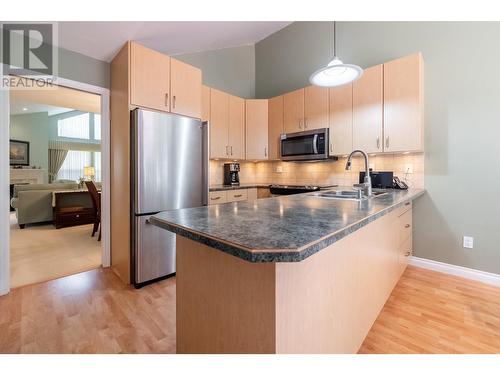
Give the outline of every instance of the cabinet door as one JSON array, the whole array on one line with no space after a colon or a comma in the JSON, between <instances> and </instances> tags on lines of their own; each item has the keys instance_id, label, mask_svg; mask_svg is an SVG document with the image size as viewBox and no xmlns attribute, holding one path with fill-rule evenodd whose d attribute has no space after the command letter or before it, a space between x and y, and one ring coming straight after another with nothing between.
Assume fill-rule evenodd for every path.
<instances>
[{"instance_id":1,"label":"cabinet door","mask_svg":"<svg viewBox=\"0 0 500 375\"><path fill-rule=\"evenodd\" d=\"M130 105L164 111L170 111L170 57L159 52L155 51L133 42L131 42L130 84Z\"/></svg>"},{"instance_id":2,"label":"cabinet door","mask_svg":"<svg viewBox=\"0 0 500 375\"><path fill-rule=\"evenodd\" d=\"M369 153L382 152L382 146L383 102L383 69L382 65L378 65L365 70L363 76L358 80L353 83L353 148L362 150Z\"/></svg>"},{"instance_id":3,"label":"cabinet door","mask_svg":"<svg viewBox=\"0 0 500 375\"><path fill-rule=\"evenodd\" d=\"M352 125L353 111L353 97L352 84L349 84L338 87L330 88L329 95L329 106L330 114L329 118L330 146L330 155L339 155L348 154L352 151L353 131Z\"/></svg>"},{"instance_id":4,"label":"cabinet door","mask_svg":"<svg viewBox=\"0 0 500 375\"><path fill-rule=\"evenodd\" d=\"M231 95L229 95L229 140L228 144L230 157L236 159L245 159L245 100L241 98Z\"/></svg>"},{"instance_id":5,"label":"cabinet door","mask_svg":"<svg viewBox=\"0 0 500 375\"><path fill-rule=\"evenodd\" d=\"M305 130L324 128L328 128L328 107L329 103L328 96L329 98L328 88L316 86L309 86L305 88L304 105L304 126Z\"/></svg>"},{"instance_id":6,"label":"cabinet door","mask_svg":"<svg viewBox=\"0 0 500 375\"><path fill-rule=\"evenodd\" d=\"M202 94L202 74L201 70L193 66L172 58L171 61L171 112L195 118L201 118Z\"/></svg>"},{"instance_id":7,"label":"cabinet door","mask_svg":"<svg viewBox=\"0 0 500 375\"><path fill-rule=\"evenodd\" d=\"M228 157L228 132L229 110L229 95L221 91L214 89L210 89L210 147L210 158L224 158Z\"/></svg>"},{"instance_id":8,"label":"cabinet door","mask_svg":"<svg viewBox=\"0 0 500 375\"><path fill-rule=\"evenodd\" d=\"M269 99L268 104L268 159L273 160L280 159L280 135L284 132L283 127L283 96L280 96Z\"/></svg>"},{"instance_id":9,"label":"cabinet door","mask_svg":"<svg viewBox=\"0 0 500 375\"><path fill-rule=\"evenodd\" d=\"M285 94L284 95L284 129L285 133L291 133L300 131L304 130L304 88Z\"/></svg>"},{"instance_id":10,"label":"cabinet door","mask_svg":"<svg viewBox=\"0 0 500 375\"><path fill-rule=\"evenodd\" d=\"M253 99L251 100L246 100L246 159L251 160L264 160L268 159L268 99Z\"/></svg>"},{"instance_id":11,"label":"cabinet door","mask_svg":"<svg viewBox=\"0 0 500 375\"><path fill-rule=\"evenodd\" d=\"M423 151L423 60L420 52L412 55L388 62L384 66L384 151L394 152L399 151Z\"/></svg>"},{"instance_id":12,"label":"cabinet door","mask_svg":"<svg viewBox=\"0 0 500 375\"><path fill-rule=\"evenodd\" d=\"M204 121L209 121L210 119L210 89L208 86L202 85L202 107L201 120Z\"/></svg>"}]
</instances>

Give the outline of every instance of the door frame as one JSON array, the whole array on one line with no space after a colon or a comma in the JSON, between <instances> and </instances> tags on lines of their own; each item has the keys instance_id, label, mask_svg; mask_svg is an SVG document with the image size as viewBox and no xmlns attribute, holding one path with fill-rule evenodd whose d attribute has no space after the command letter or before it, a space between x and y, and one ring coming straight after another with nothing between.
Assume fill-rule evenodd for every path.
<instances>
[{"instance_id":1,"label":"door frame","mask_svg":"<svg viewBox=\"0 0 500 375\"><path fill-rule=\"evenodd\" d=\"M102 210L101 219L102 233L101 246L102 250L101 257L102 267L110 267L111 263L110 242L110 130L110 90L106 88L59 77L52 76L56 85L100 95L101 115L101 161L102 183L101 204ZM10 219L9 204L10 194L9 190L10 180L9 151L10 115L9 90L0 90L0 296L9 293L10 289ZM3 64L0 63L0 79L4 79Z\"/></svg>"}]
</instances>

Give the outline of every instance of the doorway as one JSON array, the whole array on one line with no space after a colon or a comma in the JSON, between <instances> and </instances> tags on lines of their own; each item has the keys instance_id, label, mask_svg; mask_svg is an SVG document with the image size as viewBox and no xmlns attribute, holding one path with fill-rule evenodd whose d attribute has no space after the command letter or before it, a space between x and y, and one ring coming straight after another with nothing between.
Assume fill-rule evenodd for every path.
<instances>
[{"instance_id":1,"label":"doorway","mask_svg":"<svg viewBox=\"0 0 500 375\"><path fill-rule=\"evenodd\" d=\"M7 234L0 241L0 294L6 294L10 288L64 276L100 266L106 267L110 266L109 225L109 90L57 77L57 87L42 94L35 89L0 93L0 107L5 110L0 118L1 128L0 160L2 172L0 178L2 184L0 210L7 203L6 212L0 218L0 234ZM93 181L100 189L101 212L100 229L103 238L98 242L98 231L92 238L93 218L84 214L92 212L93 206L89 195L83 192L87 184L82 180ZM74 222L65 220L56 230L54 217L58 208L62 211L81 210L73 214ZM33 123L48 125L45 133L38 127L38 134L33 134ZM58 165L54 167L54 160L58 159ZM13 167L17 163L26 165ZM70 216L59 216L71 220Z\"/></svg>"}]
</instances>

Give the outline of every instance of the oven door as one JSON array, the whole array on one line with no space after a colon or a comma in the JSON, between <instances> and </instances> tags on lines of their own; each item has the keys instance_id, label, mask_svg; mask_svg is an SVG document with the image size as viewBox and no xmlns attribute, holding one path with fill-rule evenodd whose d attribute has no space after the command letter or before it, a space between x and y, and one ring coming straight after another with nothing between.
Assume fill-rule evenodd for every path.
<instances>
[{"instance_id":1,"label":"oven door","mask_svg":"<svg viewBox=\"0 0 500 375\"><path fill-rule=\"evenodd\" d=\"M287 161L314 160L328 159L328 128L324 128L322 129L316 129L302 132L285 134L281 135L281 159Z\"/></svg>"}]
</instances>

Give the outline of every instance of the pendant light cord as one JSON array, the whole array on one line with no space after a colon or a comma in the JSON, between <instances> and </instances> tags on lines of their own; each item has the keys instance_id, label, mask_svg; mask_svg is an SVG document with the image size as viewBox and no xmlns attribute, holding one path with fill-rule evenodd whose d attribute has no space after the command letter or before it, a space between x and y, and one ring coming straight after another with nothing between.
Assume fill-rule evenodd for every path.
<instances>
[{"instance_id":1,"label":"pendant light cord","mask_svg":"<svg viewBox=\"0 0 500 375\"><path fill-rule=\"evenodd\" d=\"M333 21L333 29L334 33L333 42L333 50L334 48L333 55L335 58L336 54L336 41L337 37L336 32L336 21Z\"/></svg>"}]
</instances>

